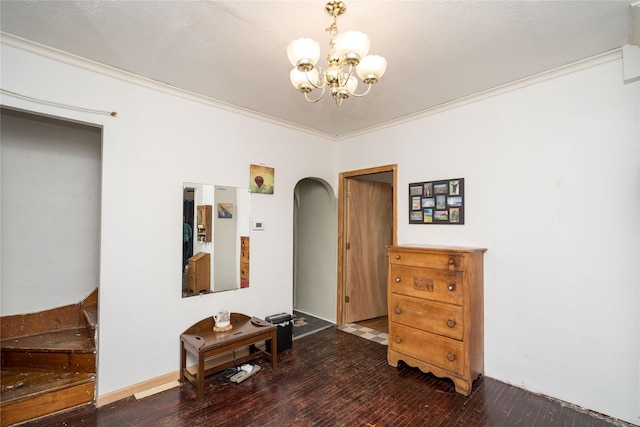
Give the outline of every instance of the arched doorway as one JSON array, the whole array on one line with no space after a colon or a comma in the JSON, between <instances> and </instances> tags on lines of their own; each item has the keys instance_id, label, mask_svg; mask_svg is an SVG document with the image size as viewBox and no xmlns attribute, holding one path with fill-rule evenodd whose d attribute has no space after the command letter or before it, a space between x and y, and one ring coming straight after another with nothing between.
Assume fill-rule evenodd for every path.
<instances>
[{"instance_id":1,"label":"arched doorway","mask_svg":"<svg viewBox=\"0 0 640 427\"><path fill-rule=\"evenodd\" d=\"M336 323L336 296L335 292L337 272L337 199L331 186L326 182L317 178L305 178L298 182L294 189L294 197L293 294L293 304L294 310Z\"/></svg>"}]
</instances>

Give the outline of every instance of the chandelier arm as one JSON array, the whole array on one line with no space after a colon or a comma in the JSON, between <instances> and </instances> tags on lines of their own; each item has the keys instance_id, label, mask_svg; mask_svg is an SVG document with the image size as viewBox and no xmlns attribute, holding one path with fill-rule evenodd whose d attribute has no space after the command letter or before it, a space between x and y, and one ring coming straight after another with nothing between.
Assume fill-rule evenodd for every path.
<instances>
[{"instance_id":1,"label":"chandelier arm","mask_svg":"<svg viewBox=\"0 0 640 427\"><path fill-rule=\"evenodd\" d=\"M347 84L349 80L352 77L353 73L353 66L349 64L349 68L348 72L341 72L341 74L339 78L339 86L342 87L346 87Z\"/></svg>"},{"instance_id":2,"label":"chandelier arm","mask_svg":"<svg viewBox=\"0 0 640 427\"><path fill-rule=\"evenodd\" d=\"M319 83L320 81L321 85L318 85L312 82L309 78L308 72L306 71L304 72L307 80L309 84L313 86L316 90L322 88L324 93L325 86L324 79L324 69L320 68L318 69L320 78Z\"/></svg>"},{"instance_id":3,"label":"chandelier arm","mask_svg":"<svg viewBox=\"0 0 640 427\"><path fill-rule=\"evenodd\" d=\"M372 86L372 83L368 83L368 85L367 90L363 93L361 94L351 93L351 95L356 97L360 97L364 96L368 94Z\"/></svg>"},{"instance_id":4,"label":"chandelier arm","mask_svg":"<svg viewBox=\"0 0 640 427\"><path fill-rule=\"evenodd\" d=\"M322 87L322 91L319 96L315 100L308 97L308 92L307 94L305 91L304 96L307 102L312 103L317 103L323 96L325 92L326 86L323 85Z\"/></svg>"}]
</instances>

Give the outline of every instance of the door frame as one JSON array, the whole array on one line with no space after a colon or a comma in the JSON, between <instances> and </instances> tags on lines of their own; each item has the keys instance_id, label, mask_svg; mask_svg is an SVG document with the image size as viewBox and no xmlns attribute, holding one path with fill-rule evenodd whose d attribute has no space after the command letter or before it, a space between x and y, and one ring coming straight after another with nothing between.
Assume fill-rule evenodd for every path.
<instances>
[{"instance_id":1,"label":"door frame","mask_svg":"<svg viewBox=\"0 0 640 427\"><path fill-rule=\"evenodd\" d=\"M393 245L397 245L397 174L398 164L391 164L370 168L343 172L339 174L338 207L338 248L337 301L337 316L336 321L337 325L342 325L346 323L346 309L345 305L346 283L345 276L346 278L346 244L345 240L347 223L346 221L347 195L346 189L348 180L352 178L356 178L360 176L386 172L392 172L393 178L392 217L393 224L392 239Z\"/></svg>"}]
</instances>

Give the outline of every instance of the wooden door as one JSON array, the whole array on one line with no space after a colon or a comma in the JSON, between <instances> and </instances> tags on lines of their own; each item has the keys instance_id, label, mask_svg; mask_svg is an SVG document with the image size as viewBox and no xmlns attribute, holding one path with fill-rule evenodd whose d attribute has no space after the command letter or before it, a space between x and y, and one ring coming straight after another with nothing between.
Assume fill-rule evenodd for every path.
<instances>
[{"instance_id":1,"label":"wooden door","mask_svg":"<svg viewBox=\"0 0 640 427\"><path fill-rule=\"evenodd\" d=\"M346 322L350 323L387 315L387 294L386 290L387 272L387 246L392 244L393 232L393 186L387 183L352 178L347 180L347 192L345 272Z\"/></svg>"}]
</instances>

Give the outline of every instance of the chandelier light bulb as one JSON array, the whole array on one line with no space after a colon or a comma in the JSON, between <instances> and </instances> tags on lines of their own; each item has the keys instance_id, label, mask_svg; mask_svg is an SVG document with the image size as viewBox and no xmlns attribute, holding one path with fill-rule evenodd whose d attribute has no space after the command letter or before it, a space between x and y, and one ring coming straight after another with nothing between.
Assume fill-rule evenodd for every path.
<instances>
[{"instance_id":1,"label":"chandelier light bulb","mask_svg":"<svg viewBox=\"0 0 640 427\"><path fill-rule=\"evenodd\" d=\"M292 84L299 92L303 93L307 93L311 91L314 87L317 87L319 78L319 73L317 69L312 69L307 72L301 71L297 68L293 68L290 73L290 80Z\"/></svg>"},{"instance_id":2,"label":"chandelier light bulb","mask_svg":"<svg viewBox=\"0 0 640 427\"><path fill-rule=\"evenodd\" d=\"M372 83L376 83L381 76L386 72L387 61L384 57L377 55L369 55L362 59L356 69L356 71L359 77L367 84Z\"/></svg>"},{"instance_id":3,"label":"chandelier light bulb","mask_svg":"<svg viewBox=\"0 0 640 427\"><path fill-rule=\"evenodd\" d=\"M365 34L358 31L347 31L338 35L335 40L335 48L339 56L343 60L349 65L357 65L361 58L367 57L370 45L370 38Z\"/></svg>"},{"instance_id":4,"label":"chandelier light bulb","mask_svg":"<svg viewBox=\"0 0 640 427\"><path fill-rule=\"evenodd\" d=\"M320 47L317 41L309 38L300 38L291 42L287 48L287 53L290 63L302 71L311 69L318 61L320 54Z\"/></svg>"}]
</instances>

